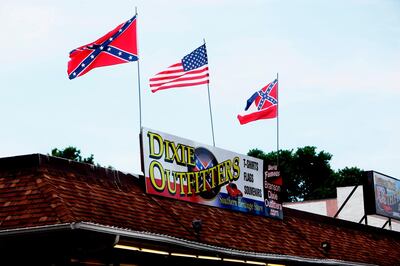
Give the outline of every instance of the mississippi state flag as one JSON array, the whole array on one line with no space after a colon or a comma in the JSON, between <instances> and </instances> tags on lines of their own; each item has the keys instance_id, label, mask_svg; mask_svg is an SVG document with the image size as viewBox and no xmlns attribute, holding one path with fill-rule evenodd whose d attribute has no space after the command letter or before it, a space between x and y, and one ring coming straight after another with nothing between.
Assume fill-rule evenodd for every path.
<instances>
[{"instance_id":1,"label":"mississippi state flag","mask_svg":"<svg viewBox=\"0 0 400 266\"><path fill-rule=\"evenodd\" d=\"M138 59L136 33L136 15L133 18L121 24L111 31L99 39L93 42L70 51L67 74L68 74L70 80L83 75L94 68L130 62L139 60Z\"/></svg>"},{"instance_id":2,"label":"mississippi state flag","mask_svg":"<svg viewBox=\"0 0 400 266\"><path fill-rule=\"evenodd\" d=\"M243 115L238 115L237 117L241 125L257 120L262 119L268 119L277 117L278 99L278 80L276 79L264 87L260 90L256 92L248 99L246 104L245 111L249 111Z\"/></svg>"}]
</instances>

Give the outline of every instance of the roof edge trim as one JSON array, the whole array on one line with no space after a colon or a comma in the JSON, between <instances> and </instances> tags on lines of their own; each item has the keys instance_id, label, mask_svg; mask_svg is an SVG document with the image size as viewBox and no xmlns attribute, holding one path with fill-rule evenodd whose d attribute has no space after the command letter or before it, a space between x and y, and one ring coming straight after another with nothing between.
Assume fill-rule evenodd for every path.
<instances>
[{"instance_id":1,"label":"roof edge trim","mask_svg":"<svg viewBox=\"0 0 400 266\"><path fill-rule=\"evenodd\" d=\"M174 237L166 235L157 234L149 232L137 231L88 222L67 223L32 227L0 230L0 236L9 236L22 234L70 230L84 230L127 237L135 239L151 241L168 244L172 244L183 247L205 252L211 252L238 257L243 257L247 259L270 260L278 262L304 263L320 265L361 266L373 265L375 264L369 264L330 259L317 259L294 256L265 253L250 252L242 250L232 249L207 244Z\"/></svg>"},{"instance_id":2,"label":"roof edge trim","mask_svg":"<svg viewBox=\"0 0 400 266\"><path fill-rule=\"evenodd\" d=\"M329 259L317 259L286 255L252 252L221 247L193 241L187 240L166 235L156 234L148 232L136 231L98 224L87 222L75 223L75 228L112 234L143 240L152 241L161 243L172 244L201 251L218 253L233 256L244 257L247 259L272 260L279 262L289 262L306 263L322 265L345 265L358 266L375 265L373 264L369 264Z\"/></svg>"}]
</instances>

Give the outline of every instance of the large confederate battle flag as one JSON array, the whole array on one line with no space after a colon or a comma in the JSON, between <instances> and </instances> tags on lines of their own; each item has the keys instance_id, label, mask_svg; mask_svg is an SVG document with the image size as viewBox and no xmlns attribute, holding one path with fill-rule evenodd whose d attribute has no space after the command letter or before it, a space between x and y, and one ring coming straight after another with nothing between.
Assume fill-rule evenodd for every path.
<instances>
[{"instance_id":1,"label":"large confederate battle flag","mask_svg":"<svg viewBox=\"0 0 400 266\"><path fill-rule=\"evenodd\" d=\"M264 87L260 90L256 92L248 99L246 104L245 111L249 111L243 115L238 115L237 117L241 125L261 119L268 119L277 117L278 99L278 80L276 79Z\"/></svg>"},{"instance_id":2,"label":"large confederate battle flag","mask_svg":"<svg viewBox=\"0 0 400 266\"><path fill-rule=\"evenodd\" d=\"M99 39L93 42L75 49L69 53L70 60L68 63L68 74L70 80L83 75L92 69L99 67L108 66L117 64L126 63L138 60L136 32L136 15L133 18L121 24L111 31Z\"/></svg>"}]
</instances>

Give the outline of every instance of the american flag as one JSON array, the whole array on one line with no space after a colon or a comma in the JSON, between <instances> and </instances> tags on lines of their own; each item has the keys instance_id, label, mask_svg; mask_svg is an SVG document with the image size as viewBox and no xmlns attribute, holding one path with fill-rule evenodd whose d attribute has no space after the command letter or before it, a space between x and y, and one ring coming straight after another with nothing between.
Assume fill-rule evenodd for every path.
<instances>
[{"instance_id":1,"label":"american flag","mask_svg":"<svg viewBox=\"0 0 400 266\"><path fill-rule=\"evenodd\" d=\"M181 61L177 63L172 65L165 70L156 74L154 77L150 78L150 87L152 92L173 88L185 87L192 86L209 83L208 61L207 56L206 47L204 43L203 45L199 47L189 54L183 57Z\"/></svg>"}]
</instances>

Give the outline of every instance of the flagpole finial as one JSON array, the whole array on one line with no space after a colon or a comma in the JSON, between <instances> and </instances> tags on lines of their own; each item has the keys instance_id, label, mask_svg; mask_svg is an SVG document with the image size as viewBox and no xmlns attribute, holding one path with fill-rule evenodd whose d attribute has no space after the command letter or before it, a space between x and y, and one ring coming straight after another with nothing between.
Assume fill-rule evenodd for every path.
<instances>
[{"instance_id":1,"label":"flagpole finial","mask_svg":"<svg viewBox=\"0 0 400 266\"><path fill-rule=\"evenodd\" d=\"M135 6L135 16L139 15L138 14L137 10L137 6Z\"/></svg>"}]
</instances>

